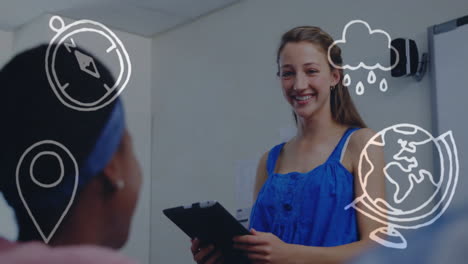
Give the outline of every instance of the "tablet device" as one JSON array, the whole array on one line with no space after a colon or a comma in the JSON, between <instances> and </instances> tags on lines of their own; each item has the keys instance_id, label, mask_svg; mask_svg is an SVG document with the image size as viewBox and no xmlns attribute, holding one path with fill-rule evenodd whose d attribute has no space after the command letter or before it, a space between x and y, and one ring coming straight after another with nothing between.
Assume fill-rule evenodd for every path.
<instances>
[{"instance_id":1,"label":"tablet device","mask_svg":"<svg viewBox=\"0 0 468 264\"><path fill-rule=\"evenodd\" d=\"M213 245L222 252L226 263L233 263L238 264L245 263L249 263L248 259L240 251L233 248L233 237L237 236L250 234L250 232L241 224L219 203L215 201L198 202L187 206L180 206L163 210L163 213L173 222L186 234L191 238L198 238L201 242Z\"/></svg>"}]
</instances>

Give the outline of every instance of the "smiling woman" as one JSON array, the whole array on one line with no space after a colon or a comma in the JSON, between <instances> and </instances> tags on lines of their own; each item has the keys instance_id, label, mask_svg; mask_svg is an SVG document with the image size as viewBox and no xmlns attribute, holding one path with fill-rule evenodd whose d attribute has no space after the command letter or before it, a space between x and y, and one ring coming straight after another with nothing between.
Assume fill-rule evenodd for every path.
<instances>
[{"instance_id":1,"label":"smiling woman","mask_svg":"<svg viewBox=\"0 0 468 264\"><path fill-rule=\"evenodd\" d=\"M330 35L317 27L304 26L292 29L283 35L277 54L278 72L284 98L292 108L298 129L295 137L274 147L261 158L258 168L254 194L256 200L251 217L251 234L235 238L235 247L244 251L253 263L341 263L353 257L369 246L369 233L380 225L359 214L353 209L343 209L362 193L360 186L356 184L359 155L367 142L375 133L366 127L351 99L347 87L343 86L343 71L333 67L327 57L327 52L333 41ZM218 263L224 258L212 247L205 247L202 241L193 241L192 246L194 258L198 263ZM377 175L371 191L381 198L385 198L384 175ZM334 65L342 65L341 50L335 45L330 51L330 57ZM373 163L377 171L382 171L384 164L382 149L377 149L372 154L378 162Z\"/></svg>"}]
</instances>

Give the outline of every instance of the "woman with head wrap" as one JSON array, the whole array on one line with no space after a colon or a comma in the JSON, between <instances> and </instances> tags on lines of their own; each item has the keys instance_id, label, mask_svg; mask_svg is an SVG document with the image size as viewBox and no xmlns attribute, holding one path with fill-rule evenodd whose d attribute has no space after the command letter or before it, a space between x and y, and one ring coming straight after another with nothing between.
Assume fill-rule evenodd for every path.
<instances>
[{"instance_id":1,"label":"woman with head wrap","mask_svg":"<svg viewBox=\"0 0 468 264\"><path fill-rule=\"evenodd\" d=\"M2 124L0 135L1 144L0 161L0 189L15 213L19 231L18 241L44 240L51 246L58 246L91 244L117 249L124 245L128 236L132 217L137 201L141 183L140 169L134 154L131 139L125 126L123 105L119 98L107 105L95 111L80 111L70 108L62 103L51 88L44 67L44 62L47 46L40 46L16 56L0 72L1 97L0 112ZM65 48L60 47L55 60L55 65L63 78L73 82L74 88L67 92L74 98L82 102L92 102L102 94L103 86L98 84L97 80L78 67L75 57L69 55ZM113 79L110 73L98 60L94 60L96 68L100 71L99 83L112 83ZM21 245L0 240L0 261L2 253L2 247L11 249ZM72 259L68 259L66 263L71 263ZM90 250L95 253L103 252ZM65 211L63 219L59 221Z\"/></svg>"}]
</instances>

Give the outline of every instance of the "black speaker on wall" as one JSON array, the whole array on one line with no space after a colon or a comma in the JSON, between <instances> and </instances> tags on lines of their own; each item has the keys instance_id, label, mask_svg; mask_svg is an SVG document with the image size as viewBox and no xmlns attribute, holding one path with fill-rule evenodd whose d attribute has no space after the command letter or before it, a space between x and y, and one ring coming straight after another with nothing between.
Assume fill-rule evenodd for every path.
<instances>
[{"instance_id":1,"label":"black speaker on wall","mask_svg":"<svg viewBox=\"0 0 468 264\"><path fill-rule=\"evenodd\" d=\"M419 58L417 46L414 40L401 38L398 38L391 41L391 45L397 50L398 54L398 62L396 66L391 70L391 75L394 77L408 76L415 75L418 70ZM391 65L395 65L397 59L397 55L392 48L390 56L391 60Z\"/></svg>"}]
</instances>

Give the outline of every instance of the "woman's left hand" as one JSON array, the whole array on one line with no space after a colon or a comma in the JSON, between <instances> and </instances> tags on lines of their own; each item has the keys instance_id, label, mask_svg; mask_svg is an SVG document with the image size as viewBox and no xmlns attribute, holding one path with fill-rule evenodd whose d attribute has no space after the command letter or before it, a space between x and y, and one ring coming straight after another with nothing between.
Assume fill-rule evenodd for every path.
<instances>
[{"instance_id":1,"label":"woman's left hand","mask_svg":"<svg viewBox=\"0 0 468 264\"><path fill-rule=\"evenodd\" d=\"M272 233L266 233L257 231L253 229L251 231L252 235L238 236L233 239L234 243L234 248L241 250L246 252L247 257L254 263L259 263L278 264L276 263L286 264L290 262L292 254L291 251L291 245L284 242Z\"/></svg>"}]
</instances>

